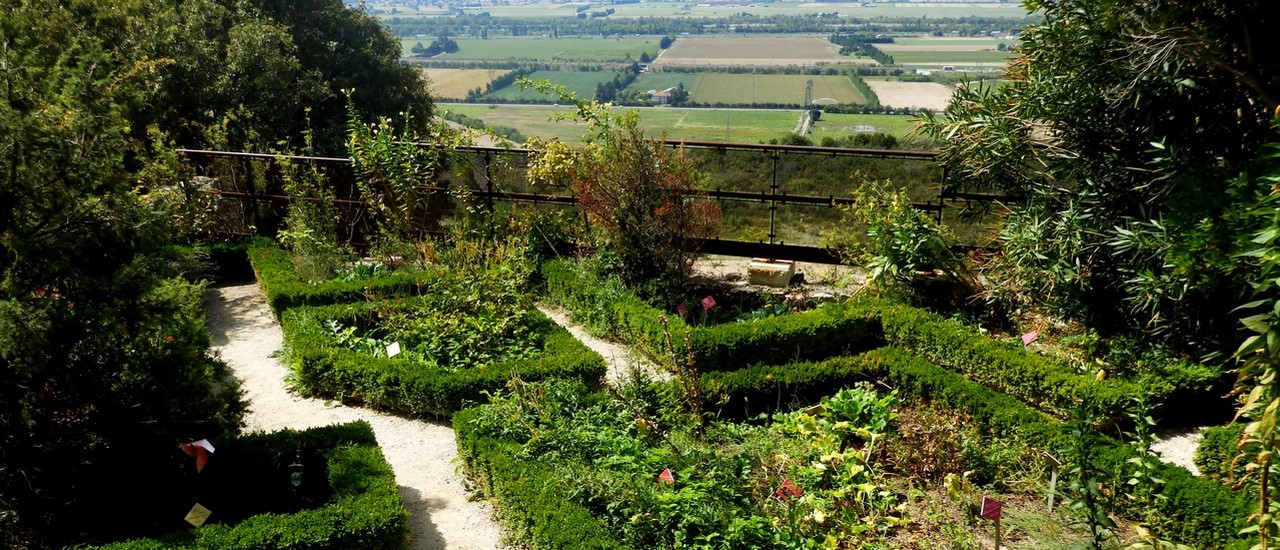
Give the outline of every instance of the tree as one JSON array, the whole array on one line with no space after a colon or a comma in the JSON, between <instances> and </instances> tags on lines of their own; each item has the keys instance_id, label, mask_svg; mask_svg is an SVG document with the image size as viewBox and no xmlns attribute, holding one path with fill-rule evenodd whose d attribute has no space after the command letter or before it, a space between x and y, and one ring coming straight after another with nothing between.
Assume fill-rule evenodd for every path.
<instances>
[{"instance_id":1,"label":"tree","mask_svg":"<svg viewBox=\"0 0 1280 550\"><path fill-rule=\"evenodd\" d=\"M1270 55L1275 17L1266 2L1072 0L1064 2L1031 0L1026 7L1044 11L1044 22L1024 32L1019 56L1008 68L1009 85L996 90L971 85L957 91L945 115L925 117L925 131L944 143L942 157L952 188L992 190L1026 198L1007 220L1002 236L1004 264L989 274L1007 283L1005 296L1021 305L1046 305L1061 314L1082 319L1107 334L1135 333L1192 351L1218 350L1234 329L1227 311L1241 287L1232 251L1241 232L1238 212L1246 209L1257 192L1250 180L1233 178L1255 157L1267 136L1267 119L1280 100L1280 60Z\"/></svg>"},{"instance_id":2,"label":"tree","mask_svg":"<svg viewBox=\"0 0 1280 550\"><path fill-rule=\"evenodd\" d=\"M670 36L663 36L660 40L659 44L660 48L664 50L669 48L675 39Z\"/></svg>"},{"instance_id":3,"label":"tree","mask_svg":"<svg viewBox=\"0 0 1280 550\"><path fill-rule=\"evenodd\" d=\"M96 1L73 10L59 2L0 0L0 67L0 202L0 545L61 545L86 532L91 536L128 535L159 523L182 462L175 460L175 443L237 431L243 409L235 383L225 378L224 367L208 355L209 338L203 323L201 288L175 277L167 222L140 202L131 190L139 170L151 162L131 136L134 123L125 116L154 98L154 78L168 62L145 56L146 48L112 41L146 23L138 4ZM129 495L130 506L119 506L120 495Z\"/></svg>"}]
</instances>

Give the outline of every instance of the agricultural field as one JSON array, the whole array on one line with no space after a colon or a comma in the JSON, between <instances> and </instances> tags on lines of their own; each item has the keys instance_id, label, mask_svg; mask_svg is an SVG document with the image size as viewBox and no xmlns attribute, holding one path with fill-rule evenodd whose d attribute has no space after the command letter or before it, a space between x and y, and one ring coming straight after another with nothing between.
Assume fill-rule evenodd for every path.
<instances>
[{"instance_id":1,"label":"agricultural field","mask_svg":"<svg viewBox=\"0 0 1280 550\"><path fill-rule=\"evenodd\" d=\"M502 69L462 69L440 68L427 68L422 70L430 81L429 88L435 96L448 99L461 99L466 98L468 91L479 88L483 90L485 85L511 71Z\"/></svg>"},{"instance_id":2,"label":"agricultural field","mask_svg":"<svg viewBox=\"0 0 1280 550\"><path fill-rule=\"evenodd\" d=\"M800 110L720 109L694 109L663 107L632 108L640 114L640 127L655 138L666 131L668 139L677 139L757 143L779 137L795 128L800 116ZM441 110L454 112L482 120L487 124L514 128L526 135L577 143L586 129L586 125L565 120L548 120L557 113L572 114L572 108L541 105L519 105L441 104Z\"/></svg>"},{"instance_id":3,"label":"agricultural field","mask_svg":"<svg viewBox=\"0 0 1280 550\"><path fill-rule=\"evenodd\" d=\"M756 16L785 15L795 16L822 13L836 13L845 17L874 18L949 18L972 17L997 18L1021 18L1027 16L1026 10L1016 3L981 2L969 3L916 3L894 2L871 5L847 2L825 3L783 2L759 2L748 5L700 4L677 2L645 2L639 3L608 5L616 10L611 18L660 17L702 17L715 18L728 17L746 13ZM492 17L577 17L576 9L583 3L532 3L519 5L474 7L466 9L468 13L488 12ZM416 9L403 6L392 6L379 2L368 3L369 10L380 18L432 17L447 16L451 13L440 8L428 7Z\"/></svg>"},{"instance_id":4,"label":"agricultural field","mask_svg":"<svg viewBox=\"0 0 1280 550\"><path fill-rule=\"evenodd\" d=\"M866 114L849 114L823 113L815 123L808 137L817 143L826 137L837 139L853 134L868 133L886 133L900 138L910 135L914 130L916 117L912 115Z\"/></svg>"},{"instance_id":5,"label":"agricultural field","mask_svg":"<svg viewBox=\"0 0 1280 550\"><path fill-rule=\"evenodd\" d=\"M875 92L881 105L893 107L921 108L933 110L940 110L945 109L953 93L953 88L934 82L910 82L875 80L864 80L869 87Z\"/></svg>"},{"instance_id":6,"label":"agricultural field","mask_svg":"<svg viewBox=\"0 0 1280 550\"><path fill-rule=\"evenodd\" d=\"M841 104L860 104L866 102L847 76L827 75L732 74L722 73L705 73L698 76L690 91L690 101L709 104L757 104L770 103L799 105L804 103L807 82L813 80L813 98L834 100Z\"/></svg>"},{"instance_id":7,"label":"agricultural field","mask_svg":"<svg viewBox=\"0 0 1280 550\"><path fill-rule=\"evenodd\" d=\"M609 72L556 71L535 71L527 77L531 80L546 80L554 84L563 86L578 97L584 97L589 98L594 96L597 84L613 80L615 73ZM504 101L521 101L555 100L559 98L529 89L521 90L519 85L513 84L484 96L483 100Z\"/></svg>"},{"instance_id":8,"label":"agricultural field","mask_svg":"<svg viewBox=\"0 0 1280 550\"><path fill-rule=\"evenodd\" d=\"M662 72L646 72L639 75L630 88L644 91L651 90L663 90L674 87L682 83L687 90L692 90L699 77L696 73Z\"/></svg>"},{"instance_id":9,"label":"agricultural field","mask_svg":"<svg viewBox=\"0 0 1280 550\"><path fill-rule=\"evenodd\" d=\"M1016 53L1009 51L998 51L999 45L1016 46L1017 40L1013 39L974 37L940 37L912 38L897 38L893 44L876 44L876 48L892 56L896 66L941 67L949 65L960 67L1003 67Z\"/></svg>"},{"instance_id":10,"label":"agricultural field","mask_svg":"<svg viewBox=\"0 0 1280 550\"><path fill-rule=\"evenodd\" d=\"M668 50L652 64L659 69L664 65L683 66L785 66L792 65L809 66L821 63L849 62L850 58L839 55L839 48L822 36L808 35L776 35L742 36L719 35L713 36L682 37L676 40Z\"/></svg>"},{"instance_id":11,"label":"agricultural field","mask_svg":"<svg viewBox=\"0 0 1280 550\"><path fill-rule=\"evenodd\" d=\"M616 37L606 38L596 37L574 38L528 38L456 39L460 50L455 53L438 55L432 59L453 60L498 60L513 59L535 61L608 62L620 62L626 60L638 60L643 52L655 57L660 49L658 45L660 37ZM414 45L418 43L429 45L432 39L401 39L403 55L410 55Z\"/></svg>"}]
</instances>

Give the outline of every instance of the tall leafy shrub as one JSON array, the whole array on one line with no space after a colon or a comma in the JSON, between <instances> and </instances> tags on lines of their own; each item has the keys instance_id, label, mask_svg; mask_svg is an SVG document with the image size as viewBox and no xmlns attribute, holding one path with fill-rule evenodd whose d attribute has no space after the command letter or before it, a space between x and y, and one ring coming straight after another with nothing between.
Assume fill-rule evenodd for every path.
<instances>
[{"instance_id":1,"label":"tall leafy shrub","mask_svg":"<svg viewBox=\"0 0 1280 550\"><path fill-rule=\"evenodd\" d=\"M0 546L56 544L76 535L118 533L123 525L163 521L153 497L171 483L177 442L216 436L237 429L242 409L236 386L225 379L224 367L208 354L209 337L204 328L200 287L167 277L161 255L170 226L141 204L132 191L131 167L147 163L145 157L127 156L134 149L126 108L143 101L156 60L114 55L96 34L81 33L76 14L59 4L0 1L0 117ZM132 506L119 506L123 496L129 496Z\"/></svg>"}]
</instances>

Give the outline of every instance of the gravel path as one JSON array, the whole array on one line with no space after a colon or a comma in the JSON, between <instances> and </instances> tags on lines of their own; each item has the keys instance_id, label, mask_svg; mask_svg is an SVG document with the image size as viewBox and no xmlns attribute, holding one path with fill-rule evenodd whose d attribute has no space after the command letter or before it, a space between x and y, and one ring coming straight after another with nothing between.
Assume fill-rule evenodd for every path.
<instances>
[{"instance_id":1,"label":"gravel path","mask_svg":"<svg viewBox=\"0 0 1280 550\"><path fill-rule=\"evenodd\" d=\"M1200 472L1194 462L1194 455L1203 436L1204 427L1195 427L1157 433L1161 439L1151 448L1165 462L1181 466L1187 469L1194 475L1199 476Z\"/></svg>"},{"instance_id":2,"label":"gravel path","mask_svg":"<svg viewBox=\"0 0 1280 550\"><path fill-rule=\"evenodd\" d=\"M668 373L658 371L652 363L637 352L624 345L597 338L586 332L585 328L575 323L569 316L568 312L560 308L545 304L539 304L538 309L550 319L563 327L586 346L602 356L606 364L606 381L619 382L628 377L633 366L637 366L656 379L665 380L671 378Z\"/></svg>"},{"instance_id":3,"label":"gravel path","mask_svg":"<svg viewBox=\"0 0 1280 550\"><path fill-rule=\"evenodd\" d=\"M492 519L491 509L485 504L468 500L468 491L456 469L456 441L451 427L443 422L412 420L292 395L282 386L287 370L276 356L283 343L282 332L266 304L262 291L256 283L212 289L206 297L208 324L215 349L242 382L251 409L247 419L250 431L271 431L285 428L302 429L364 419L372 425L383 452L393 469L403 498L410 513L410 549L490 550L502 547L499 529Z\"/></svg>"}]
</instances>

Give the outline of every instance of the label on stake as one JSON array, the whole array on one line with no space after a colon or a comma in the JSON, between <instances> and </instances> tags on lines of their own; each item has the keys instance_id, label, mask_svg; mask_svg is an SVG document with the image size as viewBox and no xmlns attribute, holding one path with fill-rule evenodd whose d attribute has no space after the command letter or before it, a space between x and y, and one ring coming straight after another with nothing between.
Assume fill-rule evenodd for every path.
<instances>
[{"instance_id":1,"label":"label on stake","mask_svg":"<svg viewBox=\"0 0 1280 550\"><path fill-rule=\"evenodd\" d=\"M207 521L211 514L211 511L198 503L197 502L183 519L198 529Z\"/></svg>"},{"instance_id":2,"label":"label on stake","mask_svg":"<svg viewBox=\"0 0 1280 550\"><path fill-rule=\"evenodd\" d=\"M981 517L999 522L1001 516L1002 503L1000 501L983 496L981 503L980 514Z\"/></svg>"}]
</instances>

